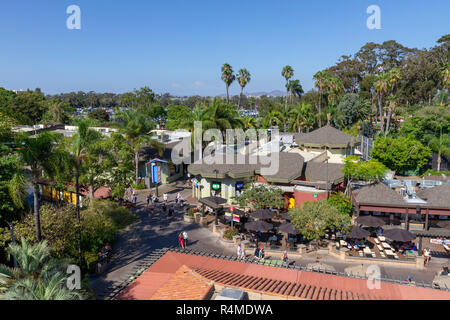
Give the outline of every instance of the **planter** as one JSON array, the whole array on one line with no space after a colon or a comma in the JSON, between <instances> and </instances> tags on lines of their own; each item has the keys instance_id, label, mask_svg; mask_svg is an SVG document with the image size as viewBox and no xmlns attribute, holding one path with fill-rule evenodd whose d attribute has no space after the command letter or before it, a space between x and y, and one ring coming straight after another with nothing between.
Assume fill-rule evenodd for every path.
<instances>
[{"instance_id":1,"label":"planter","mask_svg":"<svg viewBox=\"0 0 450 320\"><path fill-rule=\"evenodd\" d=\"M193 223L195 220L193 216L184 215L184 221L189 223Z\"/></svg>"}]
</instances>

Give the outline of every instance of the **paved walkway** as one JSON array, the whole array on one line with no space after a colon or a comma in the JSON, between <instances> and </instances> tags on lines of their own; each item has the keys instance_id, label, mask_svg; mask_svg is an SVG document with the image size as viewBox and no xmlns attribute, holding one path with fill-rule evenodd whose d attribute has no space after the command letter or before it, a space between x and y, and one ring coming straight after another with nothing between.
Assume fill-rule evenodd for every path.
<instances>
[{"instance_id":1,"label":"paved walkway","mask_svg":"<svg viewBox=\"0 0 450 320\"><path fill-rule=\"evenodd\" d=\"M237 250L232 246L226 246L207 228L182 221L185 208L176 207L174 200L179 191L185 200L192 194L191 189L185 189L181 186L174 183L159 189L160 199L162 199L162 195L165 191L169 197L169 205L175 207L175 215L169 219L166 213L162 213L161 204L157 205L154 215L150 216L150 212L146 207L146 200L149 190L142 190L138 192L138 203L134 211L140 218L137 222L130 226L118 236L113 249L113 259L101 276L91 276L91 286L99 297L108 292L108 287L117 285L128 279L138 263L156 249L173 246L179 246L177 237L180 232L186 230L189 236L188 247L192 249L226 255L235 255ZM409 274L413 281L431 283L437 273L444 262L448 263L448 259L432 259L432 264L424 270L419 270L406 267L394 267L380 265L381 277L405 281ZM339 272L344 272L347 267L361 266L360 263L343 262L333 256L312 252L295 261L296 265L306 266L309 264L318 262L329 265ZM281 257L271 257L277 259Z\"/></svg>"}]
</instances>

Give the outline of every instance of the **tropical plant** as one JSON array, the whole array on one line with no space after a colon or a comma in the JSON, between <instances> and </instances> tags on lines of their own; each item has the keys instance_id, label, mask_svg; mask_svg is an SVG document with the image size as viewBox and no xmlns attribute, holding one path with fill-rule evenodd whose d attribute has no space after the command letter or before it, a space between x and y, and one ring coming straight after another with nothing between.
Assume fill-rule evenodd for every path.
<instances>
[{"instance_id":1,"label":"tropical plant","mask_svg":"<svg viewBox=\"0 0 450 320\"><path fill-rule=\"evenodd\" d=\"M351 225L351 218L349 214L340 212L337 208L327 202L327 200L319 200L321 201L309 202L305 202L302 208L294 208L289 211L289 215L291 218L291 222L307 240L319 239L325 236L327 229L335 228L337 232L347 233Z\"/></svg>"},{"instance_id":2,"label":"tropical plant","mask_svg":"<svg viewBox=\"0 0 450 320\"><path fill-rule=\"evenodd\" d=\"M285 100L285 112L287 112L288 106L289 87L288 89L289 80L294 76L294 70L291 66L287 65L282 69L282 75L286 80L286 86L287 94Z\"/></svg>"},{"instance_id":3,"label":"tropical plant","mask_svg":"<svg viewBox=\"0 0 450 320\"><path fill-rule=\"evenodd\" d=\"M10 244L7 250L16 260L18 264L19 268L11 268L4 265L0 265L0 299L5 300L81 300L85 298L84 292L80 290L70 290L67 286L67 281L68 277L66 273L68 261L62 260L58 260L51 258L49 248L45 240L36 244L29 244L23 237L20 244Z\"/></svg>"},{"instance_id":4,"label":"tropical plant","mask_svg":"<svg viewBox=\"0 0 450 320\"><path fill-rule=\"evenodd\" d=\"M42 177L42 172L45 172L49 176L53 176L55 172L55 158L57 155L55 151L56 142L59 138L55 134L48 132L44 132L35 137L26 137L17 143L22 145L19 151L20 156L23 163L31 168L31 182L33 187L34 207L36 237L37 241L41 241L41 233L39 211L40 204L38 183Z\"/></svg>"},{"instance_id":5,"label":"tropical plant","mask_svg":"<svg viewBox=\"0 0 450 320\"><path fill-rule=\"evenodd\" d=\"M318 89L319 93L318 117L319 127L323 126L322 125L321 119L322 109L322 97L324 93L326 90L328 84L329 74L325 71L320 71L315 74L313 78L315 81L314 86Z\"/></svg>"},{"instance_id":6,"label":"tropical plant","mask_svg":"<svg viewBox=\"0 0 450 320\"><path fill-rule=\"evenodd\" d=\"M234 72L231 66L227 63L226 63L222 66L221 70L222 72L221 79L225 82L226 88L226 92L227 102L229 102L229 88L236 78L234 74Z\"/></svg>"},{"instance_id":7,"label":"tropical plant","mask_svg":"<svg viewBox=\"0 0 450 320\"><path fill-rule=\"evenodd\" d=\"M241 69L238 71L237 78L237 79L241 88L240 97L239 95L238 109L240 108L241 100L245 86L251 81L251 76L247 69Z\"/></svg>"},{"instance_id":8,"label":"tropical plant","mask_svg":"<svg viewBox=\"0 0 450 320\"><path fill-rule=\"evenodd\" d=\"M155 139L152 138L151 130L155 128L154 122L148 119L142 114L134 110L126 110L116 115L119 122L120 131L133 149L134 153L135 175L135 184L138 184L139 180L139 152L144 147L149 146L157 149L161 156L164 150L164 145Z\"/></svg>"},{"instance_id":9,"label":"tropical plant","mask_svg":"<svg viewBox=\"0 0 450 320\"><path fill-rule=\"evenodd\" d=\"M301 105L299 105L292 109L290 111L289 125L291 130L301 133L305 127L307 131L314 126L314 115L313 110L311 105L303 101Z\"/></svg>"},{"instance_id":10,"label":"tropical plant","mask_svg":"<svg viewBox=\"0 0 450 320\"><path fill-rule=\"evenodd\" d=\"M291 105L292 103L293 105L295 96L297 96L299 99L304 92L299 80L289 80L289 81L286 85L288 91L291 99Z\"/></svg>"}]
</instances>

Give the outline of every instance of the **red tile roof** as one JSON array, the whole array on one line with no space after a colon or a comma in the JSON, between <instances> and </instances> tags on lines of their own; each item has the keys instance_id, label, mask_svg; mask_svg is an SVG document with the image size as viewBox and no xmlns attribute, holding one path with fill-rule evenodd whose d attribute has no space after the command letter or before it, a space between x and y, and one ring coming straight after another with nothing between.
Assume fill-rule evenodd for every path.
<instances>
[{"instance_id":1,"label":"red tile roof","mask_svg":"<svg viewBox=\"0 0 450 320\"><path fill-rule=\"evenodd\" d=\"M119 295L117 299L150 299L156 291L171 279L184 264L208 281L214 280L216 284L270 295L281 296L285 298L321 300L319 299L342 300L351 300L355 299L366 300L377 299L412 300L450 300L450 292L436 290L382 282L379 289L368 289L366 280L281 268L253 264L179 253L169 252L163 256Z\"/></svg>"}]
</instances>

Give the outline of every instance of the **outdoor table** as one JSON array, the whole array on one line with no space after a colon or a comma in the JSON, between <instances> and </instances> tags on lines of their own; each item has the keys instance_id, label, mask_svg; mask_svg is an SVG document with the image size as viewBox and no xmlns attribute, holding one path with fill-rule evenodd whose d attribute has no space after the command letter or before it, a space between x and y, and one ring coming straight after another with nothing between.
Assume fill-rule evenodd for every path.
<instances>
[{"instance_id":1,"label":"outdoor table","mask_svg":"<svg viewBox=\"0 0 450 320\"><path fill-rule=\"evenodd\" d=\"M385 240L385 237L383 236L379 236L378 239L382 242L386 241Z\"/></svg>"},{"instance_id":2,"label":"outdoor table","mask_svg":"<svg viewBox=\"0 0 450 320\"><path fill-rule=\"evenodd\" d=\"M385 250L386 255L390 258L394 258L394 254L395 256L394 252L393 252L390 250Z\"/></svg>"},{"instance_id":3,"label":"outdoor table","mask_svg":"<svg viewBox=\"0 0 450 320\"><path fill-rule=\"evenodd\" d=\"M381 244L383 248L387 249L391 249L390 245L385 242L382 242Z\"/></svg>"},{"instance_id":4,"label":"outdoor table","mask_svg":"<svg viewBox=\"0 0 450 320\"><path fill-rule=\"evenodd\" d=\"M383 247L379 245L377 245L377 247L381 253L383 251Z\"/></svg>"},{"instance_id":5,"label":"outdoor table","mask_svg":"<svg viewBox=\"0 0 450 320\"><path fill-rule=\"evenodd\" d=\"M364 250L363 251L366 256L370 256L371 258L372 254L372 253L370 249L368 248L364 248Z\"/></svg>"},{"instance_id":6,"label":"outdoor table","mask_svg":"<svg viewBox=\"0 0 450 320\"><path fill-rule=\"evenodd\" d=\"M377 245L381 243L380 242L377 238L374 238L374 240Z\"/></svg>"}]
</instances>

